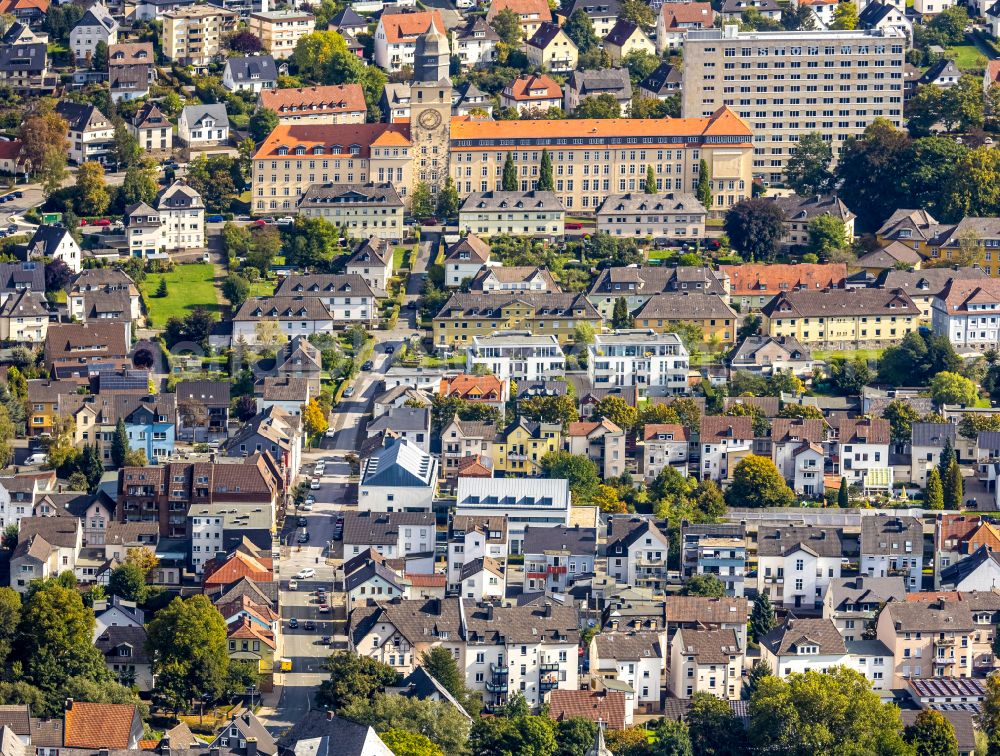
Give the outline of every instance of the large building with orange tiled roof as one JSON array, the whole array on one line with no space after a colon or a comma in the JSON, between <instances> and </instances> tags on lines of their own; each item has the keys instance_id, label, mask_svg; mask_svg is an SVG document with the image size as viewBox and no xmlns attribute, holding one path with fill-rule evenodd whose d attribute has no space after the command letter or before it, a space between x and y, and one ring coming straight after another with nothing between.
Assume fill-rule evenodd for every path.
<instances>
[{"instance_id":1,"label":"large building with orange tiled roof","mask_svg":"<svg viewBox=\"0 0 1000 756\"><path fill-rule=\"evenodd\" d=\"M520 192L535 189L542 152L547 150L552 162L554 191L567 212L595 212L607 195L644 190L648 168L654 169L657 190L695 192L702 163L710 171L716 215L750 195L754 136L747 124L726 106L703 117L651 119L586 119L493 121L451 116L452 88L448 75L449 45L437 22L440 16L435 12L384 15L379 26L388 41L399 34L414 38L414 79L411 85L411 117L409 123L311 125L278 125L253 155L253 214L289 214L312 184L391 182L406 203L417 183L425 184L435 194L451 176L461 199L478 192L501 191L504 161L510 156L517 170Z\"/></svg>"},{"instance_id":2,"label":"large building with orange tiled roof","mask_svg":"<svg viewBox=\"0 0 1000 756\"><path fill-rule=\"evenodd\" d=\"M594 212L607 195L643 190L648 166L653 166L660 191L695 191L701 160L705 161L712 177L714 210L721 212L750 195L752 168L752 134L747 125L728 108L721 108L710 117L653 119L574 119L550 121L480 121L462 117L450 119L447 164L460 196L501 189L502 168L508 154L512 155L523 191L535 187L542 149L548 150L553 166L554 190L569 212ZM292 212L310 184L331 182L391 181L405 202L416 182L430 179L426 172L433 155L422 152L427 145L411 137L410 124L279 125L261 145L254 157L253 213L260 215Z\"/></svg>"}]
</instances>

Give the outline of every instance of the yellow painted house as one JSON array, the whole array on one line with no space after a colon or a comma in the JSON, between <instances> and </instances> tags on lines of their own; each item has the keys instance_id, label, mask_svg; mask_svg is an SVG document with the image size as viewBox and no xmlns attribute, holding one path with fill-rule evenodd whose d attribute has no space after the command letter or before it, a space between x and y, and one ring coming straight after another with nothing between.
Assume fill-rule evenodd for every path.
<instances>
[{"instance_id":1,"label":"yellow painted house","mask_svg":"<svg viewBox=\"0 0 1000 756\"><path fill-rule=\"evenodd\" d=\"M767 334L774 337L793 337L806 346L831 349L885 348L897 344L907 334L917 329L921 311L903 289L864 289L813 291L797 291L780 294L762 309L763 327Z\"/></svg>"},{"instance_id":2,"label":"yellow painted house","mask_svg":"<svg viewBox=\"0 0 1000 756\"><path fill-rule=\"evenodd\" d=\"M273 671L276 643L274 634L265 630L248 618L244 617L241 622L231 625L228 634L228 646L230 659L240 661L253 661L257 663L259 672L265 674Z\"/></svg>"},{"instance_id":3,"label":"yellow painted house","mask_svg":"<svg viewBox=\"0 0 1000 756\"><path fill-rule=\"evenodd\" d=\"M516 422L498 434L493 449L494 472L515 475L535 476L541 474L540 461L546 454L557 451L561 448L562 426L557 423L542 423L519 418Z\"/></svg>"},{"instance_id":4,"label":"yellow painted house","mask_svg":"<svg viewBox=\"0 0 1000 756\"><path fill-rule=\"evenodd\" d=\"M509 291L490 293L457 293L452 295L433 321L434 346L449 348L471 346L474 336L487 336L497 332L521 331L526 330L537 336L555 335L561 344L572 343L577 325L582 322L590 323L596 332L601 332L601 316L584 294L540 292Z\"/></svg>"},{"instance_id":5,"label":"yellow painted house","mask_svg":"<svg viewBox=\"0 0 1000 756\"><path fill-rule=\"evenodd\" d=\"M84 398L77 393L77 385L74 381L66 380L32 379L28 381L27 405L29 410L27 418L27 432L29 436L36 436L45 433L52 433L56 417L63 415L69 416L74 409L81 404Z\"/></svg>"}]
</instances>

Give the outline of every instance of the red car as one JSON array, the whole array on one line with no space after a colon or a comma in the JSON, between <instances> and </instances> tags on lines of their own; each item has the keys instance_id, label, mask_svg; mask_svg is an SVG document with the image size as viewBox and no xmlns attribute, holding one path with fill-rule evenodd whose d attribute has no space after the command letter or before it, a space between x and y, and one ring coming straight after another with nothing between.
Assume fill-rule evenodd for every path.
<instances>
[{"instance_id":1,"label":"red car","mask_svg":"<svg viewBox=\"0 0 1000 756\"><path fill-rule=\"evenodd\" d=\"M102 227L110 226L112 222L108 219L102 218L94 221L92 225Z\"/></svg>"},{"instance_id":2,"label":"red car","mask_svg":"<svg viewBox=\"0 0 1000 756\"><path fill-rule=\"evenodd\" d=\"M258 219L253 222L253 226L262 227L268 225L268 221L264 219Z\"/></svg>"},{"instance_id":3,"label":"red car","mask_svg":"<svg viewBox=\"0 0 1000 756\"><path fill-rule=\"evenodd\" d=\"M564 227L568 230L579 230L583 228L583 224L578 222L567 222Z\"/></svg>"},{"instance_id":4,"label":"red car","mask_svg":"<svg viewBox=\"0 0 1000 756\"><path fill-rule=\"evenodd\" d=\"M80 226L86 226L88 225L88 221L85 219L80 219Z\"/></svg>"}]
</instances>

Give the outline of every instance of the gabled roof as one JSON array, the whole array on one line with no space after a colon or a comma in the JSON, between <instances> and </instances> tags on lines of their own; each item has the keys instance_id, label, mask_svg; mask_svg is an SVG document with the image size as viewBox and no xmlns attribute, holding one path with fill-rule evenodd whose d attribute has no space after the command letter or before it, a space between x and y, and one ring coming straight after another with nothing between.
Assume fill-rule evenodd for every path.
<instances>
[{"instance_id":1,"label":"gabled roof","mask_svg":"<svg viewBox=\"0 0 1000 756\"><path fill-rule=\"evenodd\" d=\"M749 441L753 439L752 420L749 416L703 416L701 420L700 433L700 444L707 444L721 443L725 441Z\"/></svg>"},{"instance_id":2,"label":"gabled roof","mask_svg":"<svg viewBox=\"0 0 1000 756\"><path fill-rule=\"evenodd\" d=\"M475 263L485 264L490 260L491 250L489 244L474 234L470 233L447 248L444 259L444 263Z\"/></svg>"},{"instance_id":3,"label":"gabled roof","mask_svg":"<svg viewBox=\"0 0 1000 756\"><path fill-rule=\"evenodd\" d=\"M1000 554L991 550L983 544L971 554L963 559L946 567L941 570L941 586L958 586L961 582L981 568L985 564L990 563L994 570L1000 568Z\"/></svg>"},{"instance_id":4,"label":"gabled roof","mask_svg":"<svg viewBox=\"0 0 1000 756\"><path fill-rule=\"evenodd\" d=\"M841 557L843 553L843 532L837 528L806 526L793 526L770 529L762 527L758 534L758 556L785 556L801 549L821 557Z\"/></svg>"},{"instance_id":5,"label":"gabled roof","mask_svg":"<svg viewBox=\"0 0 1000 756\"><path fill-rule=\"evenodd\" d=\"M567 83L567 89L576 91L581 99L607 93L611 94L620 100L630 98L632 94L631 82L628 69L623 68L611 69L580 69L573 72Z\"/></svg>"},{"instance_id":6,"label":"gabled roof","mask_svg":"<svg viewBox=\"0 0 1000 756\"><path fill-rule=\"evenodd\" d=\"M72 701L68 701L64 717L64 746L68 748L111 749L127 749L133 746L133 736L134 726L139 721L135 705L115 704L100 704Z\"/></svg>"},{"instance_id":7,"label":"gabled roof","mask_svg":"<svg viewBox=\"0 0 1000 756\"><path fill-rule=\"evenodd\" d=\"M664 23L664 27L668 30L675 30L681 28L711 28L714 24L714 12L710 2L664 2L660 9L660 13Z\"/></svg>"},{"instance_id":8,"label":"gabled roof","mask_svg":"<svg viewBox=\"0 0 1000 756\"><path fill-rule=\"evenodd\" d=\"M271 55L257 55L245 57L229 58L226 63L226 67L235 83L276 81L278 76L276 64Z\"/></svg>"},{"instance_id":9,"label":"gabled roof","mask_svg":"<svg viewBox=\"0 0 1000 756\"><path fill-rule=\"evenodd\" d=\"M538 28L526 44L529 46L541 49L545 48L561 34L575 50L576 46L571 39L567 37L558 24L548 22L540 23Z\"/></svg>"},{"instance_id":10,"label":"gabled roof","mask_svg":"<svg viewBox=\"0 0 1000 756\"><path fill-rule=\"evenodd\" d=\"M519 76L503 90L503 96L507 97L519 102L527 102L562 98L562 90L554 80L545 74L528 74Z\"/></svg>"},{"instance_id":11,"label":"gabled roof","mask_svg":"<svg viewBox=\"0 0 1000 756\"><path fill-rule=\"evenodd\" d=\"M847 272L846 263L828 263L820 264L800 263L798 264L765 264L723 265L719 266L719 271L728 277L730 282L730 292L732 296L772 296L780 293L801 290L814 291L843 288Z\"/></svg>"},{"instance_id":12,"label":"gabled roof","mask_svg":"<svg viewBox=\"0 0 1000 756\"><path fill-rule=\"evenodd\" d=\"M679 628L672 640L672 644L677 644L682 655L694 657L697 665L725 665L729 663L731 656L739 656L743 654L736 632L733 628L718 629L698 628Z\"/></svg>"},{"instance_id":13,"label":"gabled roof","mask_svg":"<svg viewBox=\"0 0 1000 756\"><path fill-rule=\"evenodd\" d=\"M559 722L578 717L584 718L607 727L612 730L625 730L626 707L628 705L624 693L618 691L600 690L571 690L558 688L550 692L548 703L549 715L554 721Z\"/></svg>"},{"instance_id":14,"label":"gabled roof","mask_svg":"<svg viewBox=\"0 0 1000 756\"><path fill-rule=\"evenodd\" d=\"M427 31L432 23L439 32L446 33L446 28L439 10L430 11L383 13L379 22L379 27L383 29L386 41L390 44L415 43L416 39Z\"/></svg>"},{"instance_id":15,"label":"gabled roof","mask_svg":"<svg viewBox=\"0 0 1000 756\"><path fill-rule=\"evenodd\" d=\"M792 617L784 624L775 628L761 640L761 644L767 646L774 656L782 656L798 653L798 649L805 647L816 647L818 655L830 655L847 654L847 649L843 638L832 619L802 619Z\"/></svg>"},{"instance_id":16,"label":"gabled roof","mask_svg":"<svg viewBox=\"0 0 1000 756\"><path fill-rule=\"evenodd\" d=\"M920 316L920 311L909 296L901 289L837 289L833 290L781 292L762 308L762 313L769 318L876 316Z\"/></svg>"}]
</instances>

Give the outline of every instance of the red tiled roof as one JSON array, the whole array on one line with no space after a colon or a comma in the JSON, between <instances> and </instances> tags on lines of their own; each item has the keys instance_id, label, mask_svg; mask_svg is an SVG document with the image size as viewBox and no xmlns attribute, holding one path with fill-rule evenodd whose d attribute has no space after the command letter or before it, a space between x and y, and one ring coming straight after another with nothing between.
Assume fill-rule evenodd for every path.
<instances>
[{"instance_id":1,"label":"red tiled roof","mask_svg":"<svg viewBox=\"0 0 1000 756\"><path fill-rule=\"evenodd\" d=\"M498 14L504 10L510 9L524 19L528 17L531 21L549 22L553 19L547 0L492 0L487 16L487 21L492 21Z\"/></svg>"},{"instance_id":2,"label":"red tiled roof","mask_svg":"<svg viewBox=\"0 0 1000 756\"><path fill-rule=\"evenodd\" d=\"M271 569L271 560L262 558L257 560L241 552L237 552L232 556L212 571L208 571L210 567L214 567L211 562L207 563L204 581L204 586L217 585L226 585L245 577L257 582L269 582L273 580L273 573Z\"/></svg>"},{"instance_id":3,"label":"red tiled roof","mask_svg":"<svg viewBox=\"0 0 1000 756\"><path fill-rule=\"evenodd\" d=\"M677 28L685 25L700 24L708 29L714 25L714 12L709 2L664 2L661 8L661 13L667 29Z\"/></svg>"},{"instance_id":4,"label":"red tiled roof","mask_svg":"<svg viewBox=\"0 0 1000 756\"><path fill-rule=\"evenodd\" d=\"M505 95L509 96L518 101L525 101L549 99L558 99L562 97L562 92L558 84L545 74L520 76L505 90Z\"/></svg>"},{"instance_id":5,"label":"red tiled roof","mask_svg":"<svg viewBox=\"0 0 1000 756\"><path fill-rule=\"evenodd\" d=\"M616 691L556 690L551 691L549 703L549 713L552 719L558 722L575 717L582 717L595 722L602 722L611 730L621 730L625 728L625 697L623 693Z\"/></svg>"},{"instance_id":6,"label":"red tiled roof","mask_svg":"<svg viewBox=\"0 0 1000 756\"><path fill-rule=\"evenodd\" d=\"M351 158L351 147L358 147L357 158L369 158L371 145L377 142L382 143L381 137L386 136L387 132L395 132L395 136L402 140L396 143L409 145L409 125L376 123L364 124L290 124L277 126L264 141L254 155L254 159L277 157L279 148L286 147L289 151L288 157L295 157L295 148L300 146L306 149L305 155L318 154L313 151L318 147L323 148L323 154Z\"/></svg>"},{"instance_id":7,"label":"red tiled roof","mask_svg":"<svg viewBox=\"0 0 1000 756\"><path fill-rule=\"evenodd\" d=\"M136 709L134 705L118 704L99 704L73 701L66 710L64 716L64 746L68 748L107 749L129 749L133 722L136 716Z\"/></svg>"},{"instance_id":8,"label":"red tiled roof","mask_svg":"<svg viewBox=\"0 0 1000 756\"><path fill-rule=\"evenodd\" d=\"M841 288L847 275L847 267L845 263L811 264L810 263L764 265L759 264L723 265L718 269L730 278L730 294L736 296L773 296L783 291L791 291L801 287L812 291L833 288Z\"/></svg>"},{"instance_id":9,"label":"red tiled roof","mask_svg":"<svg viewBox=\"0 0 1000 756\"><path fill-rule=\"evenodd\" d=\"M454 395L474 401L482 400L486 397L495 397L498 401L503 391L503 382L494 375L479 376L475 375L461 374L450 379L442 378L439 393L443 396L450 396Z\"/></svg>"},{"instance_id":10,"label":"red tiled roof","mask_svg":"<svg viewBox=\"0 0 1000 756\"><path fill-rule=\"evenodd\" d=\"M664 424L648 424L644 427L643 440L649 440L660 434L672 434L675 441L682 441L687 442L689 439L688 429L684 426L679 424Z\"/></svg>"},{"instance_id":11,"label":"red tiled roof","mask_svg":"<svg viewBox=\"0 0 1000 756\"><path fill-rule=\"evenodd\" d=\"M7 160L14 160L19 158L22 150L23 144L20 140L13 140L0 142L0 159Z\"/></svg>"},{"instance_id":12,"label":"red tiled roof","mask_svg":"<svg viewBox=\"0 0 1000 756\"><path fill-rule=\"evenodd\" d=\"M990 81L994 83L1000 83L1000 60L991 60L988 64L987 72Z\"/></svg>"},{"instance_id":13,"label":"red tiled roof","mask_svg":"<svg viewBox=\"0 0 1000 756\"><path fill-rule=\"evenodd\" d=\"M708 117L691 118L609 119L514 120L507 121L477 120L466 118L453 118L451 128L452 139L457 140L534 138L540 135L552 138L622 138L633 137L710 136L742 136L749 145L752 140L752 130L735 112L724 106ZM487 144L481 149L495 149ZM472 147L463 147L466 151Z\"/></svg>"},{"instance_id":14,"label":"red tiled roof","mask_svg":"<svg viewBox=\"0 0 1000 756\"><path fill-rule=\"evenodd\" d=\"M363 90L359 84L351 84L270 90L260 92L261 106L274 111L280 115L286 112L303 113L315 113L365 111L366 107Z\"/></svg>"},{"instance_id":15,"label":"red tiled roof","mask_svg":"<svg viewBox=\"0 0 1000 756\"><path fill-rule=\"evenodd\" d=\"M380 24L384 31L387 42L391 44L413 41L428 30L432 22L441 33L446 33L445 25L438 10L409 13L382 14Z\"/></svg>"},{"instance_id":16,"label":"red tiled roof","mask_svg":"<svg viewBox=\"0 0 1000 756\"><path fill-rule=\"evenodd\" d=\"M945 601L956 601L960 600L960 592L956 591L920 591L922 592L906 593L906 602L923 603L933 603L940 600Z\"/></svg>"},{"instance_id":17,"label":"red tiled roof","mask_svg":"<svg viewBox=\"0 0 1000 756\"><path fill-rule=\"evenodd\" d=\"M443 588L446 584L446 575L437 573L433 574L422 574L406 573L405 577L409 581L412 586L419 587L438 587Z\"/></svg>"},{"instance_id":18,"label":"red tiled roof","mask_svg":"<svg viewBox=\"0 0 1000 756\"><path fill-rule=\"evenodd\" d=\"M481 456L477 454L462 458L459 462L457 472L457 477L465 477L492 478L492 470L482 462Z\"/></svg>"}]
</instances>

